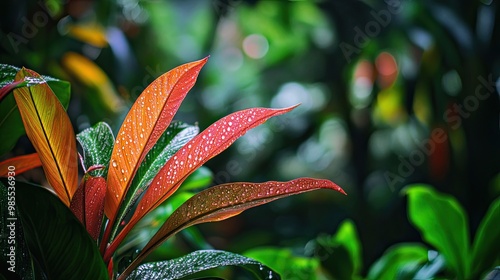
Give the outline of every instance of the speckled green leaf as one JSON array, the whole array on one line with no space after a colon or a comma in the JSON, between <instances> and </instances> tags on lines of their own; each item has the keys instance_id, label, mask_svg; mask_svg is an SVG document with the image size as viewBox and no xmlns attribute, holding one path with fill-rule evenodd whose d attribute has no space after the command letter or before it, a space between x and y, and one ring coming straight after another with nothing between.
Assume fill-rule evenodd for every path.
<instances>
[{"instance_id":1,"label":"speckled green leaf","mask_svg":"<svg viewBox=\"0 0 500 280\"><path fill-rule=\"evenodd\" d=\"M198 126L193 126L180 122L172 122L167 129L148 153L141 164L126 195L118 213L119 219L116 221L121 221L134 205L135 201L148 186L154 177L173 154L174 154L191 139L198 134L199 130Z\"/></svg>"},{"instance_id":2,"label":"speckled green leaf","mask_svg":"<svg viewBox=\"0 0 500 280\"><path fill-rule=\"evenodd\" d=\"M250 258L229 252L216 250L200 250L179 258L167 261L152 263L147 263L140 266L126 279L132 280L137 279L180 279L195 273L219 267L228 266L240 266L252 272L257 279L280 279L279 275L268 267ZM117 279L123 279L121 277Z\"/></svg>"},{"instance_id":3,"label":"speckled green leaf","mask_svg":"<svg viewBox=\"0 0 500 280\"><path fill-rule=\"evenodd\" d=\"M25 131L17 105L12 94L8 94L0 103L0 133L2 136L2 140L0 143L0 156L5 154L13 148L19 137L25 134ZM65 109L68 106L70 97L70 83L50 77L41 75L42 77L47 83L62 104ZM0 64L0 89L14 81L15 75L19 72L20 68L4 64Z\"/></svg>"},{"instance_id":4,"label":"speckled green leaf","mask_svg":"<svg viewBox=\"0 0 500 280\"><path fill-rule=\"evenodd\" d=\"M83 155L85 168L86 170L93 165L104 165L106 168L90 171L89 174L94 177L106 177L114 141L114 137L111 129L107 123L100 122L92 127L86 129L75 136L83 149Z\"/></svg>"}]
</instances>

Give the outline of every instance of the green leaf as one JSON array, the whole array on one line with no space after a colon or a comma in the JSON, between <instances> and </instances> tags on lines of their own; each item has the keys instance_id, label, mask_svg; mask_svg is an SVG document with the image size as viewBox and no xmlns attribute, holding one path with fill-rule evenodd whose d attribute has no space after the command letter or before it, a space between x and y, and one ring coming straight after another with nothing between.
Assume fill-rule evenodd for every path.
<instances>
[{"instance_id":1,"label":"green leaf","mask_svg":"<svg viewBox=\"0 0 500 280\"><path fill-rule=\"evenodd\" d=\"M148 187L152 180L167 161L181 148L191 139L198 134L199 130L198 126L193 126L180 122L172 122L148 153L141 164L128 191L127 192L118 212L118 217L116 225L118 225L129 212L134 205L137 199ZM117 226L115 226L115 230L112 232L116 233ZM112 238L115 237L113 233Z\"/></svg>"},{"instance_id":2,"label":"green leaf","mask_svg":"<svg viewBox=\"0 0 500 280\"><path fill-rule=\"evenodd\" d=\"M414 269L418 265L424 264L427 260L428 251L426 247L420 244L402 243L393 246L386 250L382 256L370 267L367 277L367 279L400 279L401 274L406 271Z\"/></svg>"},{"instance_id":3,"label":"green leaf","mask_svg":"<svg viewBox=\"0 0 500 280\"><path fill-rule=\"evenodd\" d=\"M454 272L455 276L459 279L463 279L468 277L469 267L468 257L469 253L469 243L468 222L464 211L456 199L448 195L440 193L427 186L421 185L409 186L406 192L409 198L408 209L409 219L414 226L418 228L421 233L424 240L433 246L443 255L450 270Z\"/></svg>"},{"instance_id":4,"label":"green leaf","mask_svg":"<svg viewBox=\"0 0 500 280\"><path fill-rule=\"evenodd\" d=\"M180 188L179 187L179 191L186 191L197 190L207 186L211 183L213 178L213 174L211 170L204 166L202 166L199 168L190 175L187 178L182 184Z\"/></svg>"},{"instance_id":5,"label":"green leaf","mask_svg":"<svg viewBox=\"0 0 500 280\"><path fill-rule=\"evenodd\" d=\"M75 136L82 147L85 170L88 170L91 166L100 165L106 166L104 167L106 168L90 171L89 174L94 177L102 177L106 178L109 166L109 163L114 142L114 137L111 129L107 123L100 122L92 127L86 129Z\"/></svg>"},{"instance_id":6,"label":"green leaf","mask_svg":"<svg viewBox=\"0 0 500 280\"><path fill-rule=\"evenodd\" d=\"M250 250L244 253L244 255L263 263L281 275L282 279L319 279L320 260L316 258L308 258L294 255L290 249L284 248L273 248L269 247L267 248L259 248Z\"/></svg>"},{"instance_id":7,"label":"green leaf","mask_svg":"<svg viewBox=\"0 0 500 280\"><path fill-rule=\"evenodd\" d=\"M16 205L29 249L33 257L42 268L48 279L108 279L107 270L100 255L96 244L88 234L81 224L65 205L53 194L44 188L21 182L16 181Z\"/></svg>"},{"instance_id":8,"label":"green leaf","mask_svg":"<svg viewBox=\"0 0 500 280\"><path fill-rule=\"evenodd\" d=\"M255 275L257 279L280 279L279 275L268 267L265 266L259 262L244 256L228 252L215 250L200 250L179 258L167 261L152 263L147 263L140 266L129 275L126 279L132 280L153 279L178 279L199 272L208 270L214 268L225 266L240 266L250 271ZM117 278L122 280L122 277Z\"/></svg>"},{"instance_id":9,"label":"green leaf","mask_svg":"<svg viewBox=\"0 0 500 280\"><path fill-rule=\"evenodd\" d=\"M316 254L320 256L324 264L323 266L328 268L334 278L339 279L353 279L360 276L362 265L361 246L354 223L350 220L346 220L340 225L336 234L331 237L324 236L317 239L318 246Z\"/></svg>"},{"instance_id":10,"label":"green leaf","mask_svg":"<svg viewBox=\"0 0 500 280\"><path fill-rule=\"evenodd\" d=\"M15 187L9 185L10 182L15 185L15 180L7 180L5 185L0 181L0 210L0 222L1 225L0 230L0 253L1 251L0 259L2 266L6 265L4 276L8 276L9 279L34 279L33 262L28 248L25 239L23 230L20 226L19 216L15 206L16 200L15 191Z\"/></svg>"},{"instance_id":11,"label":"green leaf","mask_svg":"<svg viewBox=\"0 0 500 280\"><path fill-rule=\"evenodd\" d=\"M20 136L25 135L25 131L17 105L12 94L8 94L0 103L0 132L3 137L3 139L0 144L0 156L2 156L13 148ZM43 78L51 88L64 107L67 108L70 98L70 83L50 77L41 75ZM15 77L20 68L4 64L0 64L0 88L14 82Z\"/></svg>"},{"instance_id":12,"label":"green leaf","mask_svg":"<svg viewBox=\"0 0 500 280\"><path fill-rule=\"evenodd\" d=\"M500 218L500 196L491 204L476 233L472 251L471 267L472 269L471 278L479 278L484 270L491 269L495 261L500 259L500 251L498 247L500 243L500 228L499 224Z\"/></svg>"}]
</instances>

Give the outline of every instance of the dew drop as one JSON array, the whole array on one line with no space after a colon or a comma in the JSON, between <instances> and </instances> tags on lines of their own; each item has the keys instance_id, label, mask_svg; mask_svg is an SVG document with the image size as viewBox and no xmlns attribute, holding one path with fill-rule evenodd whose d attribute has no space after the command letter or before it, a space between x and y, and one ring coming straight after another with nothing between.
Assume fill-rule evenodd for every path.
<instances>
[{"instance_id":1,"label":"dew drop","mask_svg":"<svg viewBox=\"0 0 500 280\"><path fill-rule=\"evenodd\" d=\"M117 165L116 161L113 161L112 166L116 168L117 166Z\"/></svg>"}]
</instances>

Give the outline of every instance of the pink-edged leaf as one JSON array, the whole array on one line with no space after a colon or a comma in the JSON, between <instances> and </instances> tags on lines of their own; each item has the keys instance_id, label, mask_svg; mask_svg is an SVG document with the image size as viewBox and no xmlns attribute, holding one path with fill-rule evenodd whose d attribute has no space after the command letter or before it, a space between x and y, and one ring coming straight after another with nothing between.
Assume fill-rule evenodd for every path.
<instances>
[{"instance_id":1,"label":"pink-edged leaf","mask_svg":"<svg viewBox=\"0 0 500 280\"><path fill-rule=\"evenodd\" d=\"M198 168L206 162L229 147L233 142L244 134L249 130L263 123L269 118L289 112L297 106L280 109L258 108L253 108L240 111L231 114L217 121L187 143L169 159L153 180L141 199L131 219L117 236L105 254L105 262L109 259L116 248L133 226L143 217L163 202L176 191L187 177Z\"/></svg>"},{"instance_id":2,"label":"pink-edged leaf","mask_svg":"<svg viewBox=\"0 0 500 280\"><path fill-rule=\"evenodd\" d=\"M24 172L32 169L41 166L41 162L39 157L37 153L20 156L8 159L0 163L0 177L6 177L11 170L8 170L14 168L15 174L18 175Z\"/></svg>"},{"instance_id":3,"label":"pink-edged leaf","mask_svg":"<svg viewBox=\"0 0 500 280\"><path fill-rule=\"evenodd\" d=\"M134 261L126 271L130 271L137 265L150 253L164 241L176 233L185 228L200 223L220 221L235 216L248 209L257 206L268 203L275 200L293 195L319 189L331 189L345 194L341 187L328 180L307 178L300 178L286 182L279 182L273 181L262 183L231 183L215 186L205 190L195 195L175 210L172 214L143 249Z\"/></svg>"},{"instance_id":4,"label":"pink-edged leaf","mask_svg":"<svg viewBox=\"0 0 500 280\"><path fill-rule=\"evenodd\" d=\"M117 135L111 158L107 181L107 192L105 202L105 214L113 221L122 200L142 160L167 128L187 93L193 86L201 69L209 57L201 60L185 64L175 68L159 77L146 88L133 105L126 117Z\"/></svg>"},{"instance_id":5,"label":"pink-edged leaf","mask_svg":"<svg viewBox=\"0 0 500 280\"><path fill-rule=\"evenodd\" d=\"M106 192L106 180L102 177L89 177L84 179L75 193L70 205L70 208L73 213L80 221L84 225L91 237L95 240L99 237L104 211L104 200Z\"/></svg>"},{"instance_id":6,"label":"pink-edged leaf","mask_svg":"<svg viewBox=\"0 0 500 280\"><path fill-rule=\"evenodd\" d=\"M41 83L33 86L14 89L14 96L28 137L36 150L41 162L48 181L61 200L68 206L78 186L78 167L76 141L74 131L71 122L62 105L47 83ZM38 79L43 79L38 73L28 69L23 68L16 74L15 81L23 80L28 77L32 77Z\"/></svg>"}]
</instances>

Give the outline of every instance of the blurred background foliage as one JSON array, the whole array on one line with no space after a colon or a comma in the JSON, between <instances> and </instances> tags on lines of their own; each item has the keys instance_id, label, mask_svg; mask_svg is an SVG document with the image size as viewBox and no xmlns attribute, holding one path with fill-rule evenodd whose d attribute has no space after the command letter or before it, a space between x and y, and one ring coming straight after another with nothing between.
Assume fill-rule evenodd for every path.
<instances>
[{"instance_id":1,"label":"blurred background foliage","mask_svg":"<svg viewBox=\"0 0 500 280\"><path fill-rule=\"evenodd\" d=\"M500 41L499 6L496 1L411 1L403 0L369 1L174 0L121 0L103 1L81 0L4 1L0 12L1 34L0 62L30 69L71 82L72 96L68 111L77 133L103 119L116 131L129 107L145 87L157 77L175 66L210 55L209 62L202 71L198 82L183 104L176 118L189 123L198 122L201 130L224 115L248 107L281 107L302 103L292 113L272 120L246 134L227 151L206 164L213 172L213 184L241 181L287 180L301 176L332 179L346 190L348 197L322 191L290 198L257 208L224 222L199 226L197 230L183 234L186 242L170 246L169 257L184 254L193 248L213 247L240 253L262 246L283 247L272 254L283 255L294 253L298 264L308 252L307 242L322 234L333 235L347 218L356 227L362 247L358 257L370 265L390 246L396 243L420 241L419 233L408 223L405 198L399 194L402 187L411 183L425 183L456 197L468 212L472 234L492 201L500 193L499 104ZM26 138L21 138L9 156L30 152ZM317 263L307 263L306 268L314 270Z\"/></svg>"}]
</instances>

